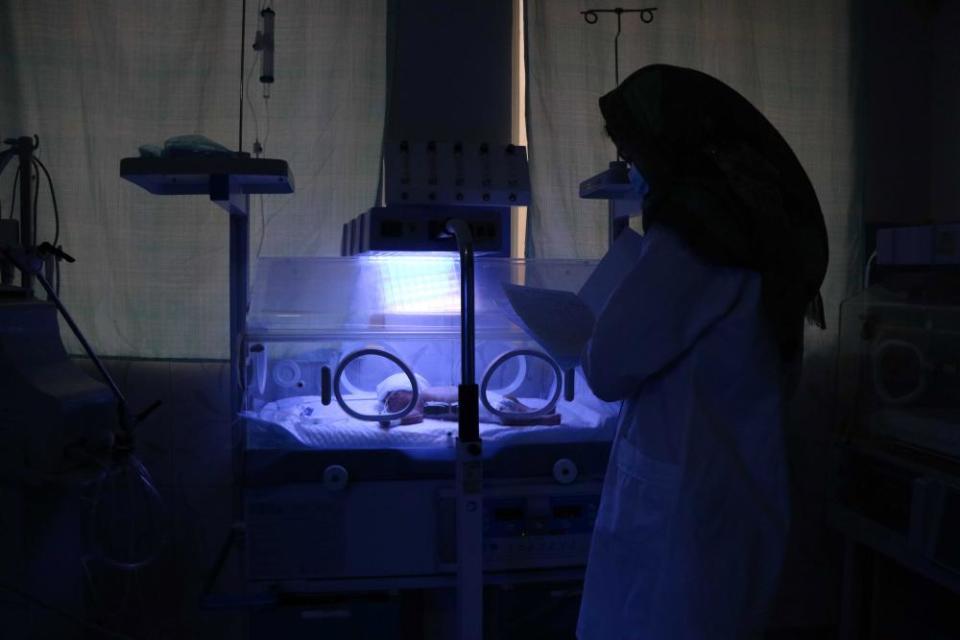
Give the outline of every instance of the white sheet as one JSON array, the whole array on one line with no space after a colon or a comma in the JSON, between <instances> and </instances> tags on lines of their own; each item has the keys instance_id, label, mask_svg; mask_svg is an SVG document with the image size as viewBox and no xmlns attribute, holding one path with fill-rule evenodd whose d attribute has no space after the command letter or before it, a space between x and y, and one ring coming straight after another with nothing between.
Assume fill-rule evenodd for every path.
<instances>
[{"instance_id":1,"label":"white sheet","mask_svg":"<svg viewBox=\"0 0 960 640\"><path fill-rule=\"evenodd\" d=\"M429 448L454 446L457 429L456 422L426 419L420 424L383 428L377 423L357 420L345 414L335 402L324 407L319 396L298 396L267 403L259 412L246 412L245 417L254 419L260 432L270 428L281 429L302 445L311 448L333 449L382 448ZM513 444L588 441L611 438L613 423L606 420L612 413L598 411L580 404L561 400L556 407L562 418L562 424L551 426L507 426L497 423L481 423L481 438L488 443L509 443ZM355 401L350 399L351 407L366 402L370 403L370 412L374 413L375 399Z\"/></svg>"}]
</instances>

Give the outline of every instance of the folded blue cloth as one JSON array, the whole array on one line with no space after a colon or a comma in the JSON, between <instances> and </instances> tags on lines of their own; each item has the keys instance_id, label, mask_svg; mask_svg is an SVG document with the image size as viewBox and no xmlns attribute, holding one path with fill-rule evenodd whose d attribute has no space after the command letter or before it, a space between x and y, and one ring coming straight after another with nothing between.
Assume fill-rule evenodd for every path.
<instances>
[{"instance_id":1,"label":"folded blue cloth","mask_svg":"<svg viewBox=\"0 0 960 640\"><path fill-rule=\"evenodd\" d=\"M161 158L163 155L163 150L160 146L148 144L149 145L142 145L138 147L140 158Z\"/></svg>"},{"instance_id":2,"label":"folded blue cloth","mask_svg":"<svg viewBox=\"0 0 960 640\"><path fill-rule=\"evenodd\" d=\"M182 135L169 138L164 144L163 157L169 158L184 157L210 156L233 155L231 150L201 135Z\"/></svg>"},{"instance_id":3,"label":"folded blue cloth","mask_svg":"<svg viewBox=\"0 0 960 640\"><path fill-rule=\"evenodd\" d=\"M140 158L166 158L203 157L232 155L233 151L224 146L201 135L192 134L171 137L164 143L163 147L151 144L142 145L138 147Z\"/></svg>"}]
</instances>

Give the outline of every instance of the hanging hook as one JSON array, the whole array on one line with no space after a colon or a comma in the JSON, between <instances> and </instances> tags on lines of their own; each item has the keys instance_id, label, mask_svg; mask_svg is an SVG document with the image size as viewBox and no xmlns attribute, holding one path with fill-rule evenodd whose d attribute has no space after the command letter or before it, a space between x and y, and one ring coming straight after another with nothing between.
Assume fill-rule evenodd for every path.
<instances>
[{"instance_id":1,"label":"hanging hook","mask_svg":"<svg viewBox=\"0 0 960 640\"><path fill-rule=\"evenodd\" d=\"M614 63L615 79L616 85L619 85L619 40L622 30L622 15L625 13L639 13L641 21L645 24L649 24L653 22L655 15L654 13L659 7L651 7L631 9L625 9L621 7L617 7L612 9L590 9L580 12L584 19L589 24L595 24L598 22L600 13L611 13L616 15L617 19L617 31L614 40Z\"/></svg>"},{"instance_id":2,"label":"hanging hook","mask_svg":"<svg viewBox=\"0 0 960 640\"><path fill-rule=\"evenodd\" d=\"M580 12L584 17L585 21L589 24L595 24L598 22L600 13L612 13L620 15L626 13L640 13L641 21L646 24L653 22L655 15L654 13L659 7L651 7L631 9L626 9L618 7L613 9L590 9Z\"/></svg>"}]
</instances>

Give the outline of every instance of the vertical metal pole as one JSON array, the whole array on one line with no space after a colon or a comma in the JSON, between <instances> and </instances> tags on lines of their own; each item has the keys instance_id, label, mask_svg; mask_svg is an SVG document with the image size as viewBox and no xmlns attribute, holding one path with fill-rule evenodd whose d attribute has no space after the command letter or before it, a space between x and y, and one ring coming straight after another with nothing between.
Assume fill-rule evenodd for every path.
<instances>
[{"instance_id":1,"label":"vertical metal pole","mask_svg":"<svg viewBox=\"0 0 960 640\"><path fill-rule=\"evenodd\" d=\"M233 482L232 507L234 522L239 523L243 520L244 423L240 418L239 413L243 407L244 342L249 295L249 195L244 192L234 177L228 174L215 174L210 176L209 190L211 200L227 210L229 215L229 328L230 351L229 396L228 416L230 424ZM242 564L241 571L246 572L246 567ZM245 562L241 553L241 563Z\"/></svg>"},{"instance_id":2,"label":"vertical metal pole","mask_svg":"<svg viewBox=\"0 0 960 640\"><path fill-rule=\"evenodd\" d=\"M32 191L31 187L33 163L33 139L26 137L20 137L17 144L20 173L19 189L20 195L20 217L21 245L24 250L28 251L33 248L33 234ZM21 273L21 286L32 293L33 281L33 276L29 269L23 269Z\"/></svg>"},{"instance_id":3,"label":"vertical metal pole","mask_svg":"<svg viewBox=\"0 0 960 640\"><path fill-rule=\"evenodd\" d=\"M615 86L619 86L619 38L621 34L621 22L623 10L622 8L616 8L615 11L617 18L617 31L614 42L615 54Z\"/></svg>"},{"instance_id":4,"label":"vertical metal pole","mask_svg":"<svg viewBox=\"0 0 960 640\"><path fill-rule=\"evenodd\" d=\"M483 501L482 446L479 430L479 394L475 379L475 317L474 294L474 256L470 228L463 220L454 220L447 223L447 231L456 237L461 262L461 349L462 379L459 388L459 423L455 477L457 496L457 636L459 640L483 640L483 572L482 557L483 535Z\"/></svg>"},{"instance_id":5,"label":"vertical metal pole","mask_svg":"<svg viewBox=\"0 0 960 640\"><path fill-rule=\"evenodd\" d=\"M229 218L230 230L229 270L230 302L230 409L231 429L235 482L240 482L242 466L243 430L237 416L242 407L242 395L241 386L242 364L241 339L245 332L245 322L248 305L249 237L249 195L243 195L243 213L231 211Z\"/></svg>"},{"instance_id":6,"label":"vertical metal pole","mask_svg":"<svg viewBox=\"0 0 960 640\"><path fill-rule=\"evenodd\" d=\"M249 195L242 194L242 212L231 209L229 214L230 234L229 240L230 332L230 380L229 410L233 481L232 502L232 518L235 523L242 522L244 517L243 478L245 443L244 423L238 418L243 402L241 384L243 349L242 338L245 334L246 314L248 305L249 217ZM241 574L245 579L247 570L244 557L240 554Z\"/></svg>"},{"instance_id":7,"label":"vertical metal pole","mask_svg":"<svg viewBox=\"0 0 960 640\"><path fill-rule=\"evenodd\" d=\"M474 258L472 246L465 248L461 253L461 324L462 378L461 383L465 385L474 385L476 381L475 358L475 313L474 290Z\"/></svg>"},{"instance_id":8,"label":"vertical metal pole","mask_svg":"<svg viewBox=\"0 0 960 640\"><path fill-rule=\"evenodd\" d=\"M610 248L622 232L629 227L629 217L617 217L617 209L615 200L608 200L608 239Z\"/></svg>"},{"instance_id":9,"label":"vertical metal pole","mask_svg":"<svg viewBox=\"0 0 960 640\"><path fill-rule=\"evenodd\" d=\"M243 152L243 122L244 100L245 46L246 4L246 0L242 0L241 42L240 71L240 97L238 147L238 152Z\"/></svg>"},{"instance_id":10,"label":"vertical metal pole","mask_svg":"<svg viewBox=\"0 0 960 640\"><path fill-rule=\"evenodd\" d=\"M483 537L482 460L480 443L463 441L458 438L456 475L457 495L457 639L462 640L483 640L483 568L482 557Z\"/></svg>"}]
</instances>

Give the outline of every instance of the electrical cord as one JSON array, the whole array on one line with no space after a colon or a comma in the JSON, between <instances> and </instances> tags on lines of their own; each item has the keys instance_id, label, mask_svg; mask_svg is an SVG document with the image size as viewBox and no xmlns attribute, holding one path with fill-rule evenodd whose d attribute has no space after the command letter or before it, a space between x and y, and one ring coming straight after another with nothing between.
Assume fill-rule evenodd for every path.
<instances>
[{"instance_id":1,"label":"electrical cord","mask_svg":"<svg viewBox=\"0 0 960 640\"><path fill-rule=\"evenodd\" d=\"M261 256L262 249L265 238L266 218L264 208L264 199L262 194L259 195L260 215L260 231L256 257L259 260Z\"/></svg>"},{"instance_id":2,"label":"electrical cord","mask_svg":"<svg viewBox=\"0 0 960 640\"><path fill-rule=\"evenodd\" d=\"M48 185L54 216L54 236L52 244L54 248L59 248L61 225L59 209L53 180L51 174L43 161L34 156L32 160L33 167L43 172ZM33 186L34 190L33 197L33 234L32 241L35 246L38 240L39 200L40 182L39 171L34 170L35 181ZM16 204L21 167L18 166L14 175L11 193L9 218L13 220L16 210ZM61 282L59 259L55 265L55 290L59 295ZM2 206L0 206L0 218L2 218Z\"/></svg>"},{"instance_id":3,"label":"electrical cord","mask_svg":"<svg viewBox=\"0 0 960 640\"><path fill-rule=\"evenodd\" d=\"M34 181L34 188L32 209L33 219L33 228L32 243L34 247L38 244L38 206L40 186L40 179L36 172L32 172L31 177Z\"/></svg>"},{"instance_id":4,"label":"electrical cord","mask_svg":"<svg viewBox=\"0 0 960 640\"><path fill-rule=\"evenodd\" d=\"M249 88L250 80L256 67L256 64L260 57L260 53L258 50L254 57L253 62L247 74L245 85L245 92L244 97L253 117L255 134L255 154L256 152L256 147L260 145L259 136L259 123L256 111L252 101L249 96Z\"/></svg>"},{"instance_id":5,"label":"electrical cord","mask_svg":"<svg viewBox=\"0 0 960 640\"><path fill-rule=\"evenodd\" d=\"M53 247L59 249L60 227L60 215L53 182L50 173L44 163L39 158L33 157L33 164L41 170L46 178L50 193L54 216L54 232ZM54 260L54 276L55 280L54 287L56 293L59 297L61 289L61 279L60 258ZM37 210L37 203L35 197L34 208L35 217ZM36 221L34 227L35 233L37 228ZM39 175L37 186L39 190Z\"/></svg>"},{"instance_id":6,"label":"electrical cord","mask_svg":"<svg viewBox=\"0 0 960 640\"><path fill-rule=\"evenodd\" d=\"M116 467L101 472L96 483L96 487L89 514L89 525L93 534L91 538L97 546L95 557L111 567L125 571L135 571L151 565L157 558L166 541L162 528L156 542L150 550L141 557L130 560L122 560L112 557L105 551L97 533L98 516L102 513L103 494L107 480L115 474L132 474L133 479L143 486L149 500L156 510L158 523L162 523L165 511L162 499L148 471L135 455L128 453L122 463ZM134 487L137 483L131 483L128 489L130 494L128 503L131 507L137 502L136 497L132 495ZM133 530L131 526L129 535L133 536Z\"/></svg>"},{"instance_id":7,"label":"electrical cord","mask_svg":"<svg viewBox=\"0 0 960 640\"><path fill-rule=\"evenodd\" d=\"M47 180L54 212L55 228L53 246L58 247L60 232L60 218L54 185L51 176L44 163L37 158L34 158L34 162L43 172Z\"/></svg>"},{"instance_id":8,"label":"electrical cord","mask_svg":"<svg viewBox=\"0 0 960 640\"><path fill-rule=\"evenodd\" d=\"M864 270L863 288L865 290L869 288L870 284L871 269L877 257L877 252L878 251L874 250L869 257L866 263Z\"/></svg>"},{"instance_id":9,"label":"electrical cord","mask_svg":"<svg viewBox=\"0 0 960 640\"><path fill-rule=\"evenodd\" d=\"M19 165L14 176L13 185L11 191L11 195L10 218L13 219L16 206L16 200L18 191L17 187L19 180L21 170Z\"/></svg>"},{"instance_id":10,"label":"electrical cord","mask_svg":"<svg viewBox=\"0 0 960 640\"><path fill-rule=\"evenodd\" d=\"M53 291L59 296L61 288L61 279L60 260L65 259L70 262L74 262L73 258L64 253L58 245L60 227L59 212L52 180L45 166L42 167L47 179L54 208L54 243L44 242L38 245L39 221L39 192L41 179L40 175L42 162L35 158L32 160L36 181L34 188L33 215L33 245L42 252L54 257L52 264L53 272L51 276Z\"/></svg>"}]
</instances>

